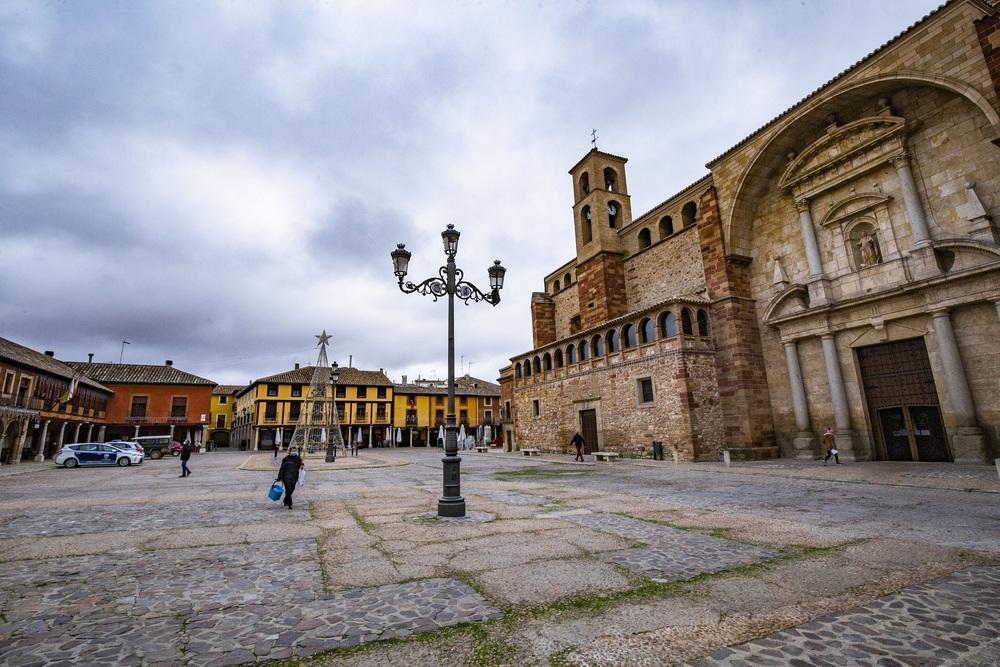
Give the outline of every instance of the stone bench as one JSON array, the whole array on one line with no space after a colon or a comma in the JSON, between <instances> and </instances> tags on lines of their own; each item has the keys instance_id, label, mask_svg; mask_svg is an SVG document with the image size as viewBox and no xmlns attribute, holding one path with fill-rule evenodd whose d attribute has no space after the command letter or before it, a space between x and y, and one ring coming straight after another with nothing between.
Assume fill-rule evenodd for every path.
<instances>
[{"instance_id":1,"label":"stone bench","mask_svg":"<svg viewBox=\"0 0 1000 667\"><path fill-rule=\"evenodd\" d=\"M596 461L600 461L613 462L619 457L619 454L614 452L602 452L593 452Z\"/></svg>"},{"instance_id":2,"label":"stone bench","mask_svg":"<svg viewBox=\"0 0 1000 667\"><path fill-rule=\"evenodd\" d=\"M487 446L477 446L474 448L477 453L485 453L489 451L489 447Z\"/></svg>"},{"instance_id":3,"label":"stone bench","mask_svg":"<svg viewBox=\"0 0 1000 667\"><path fill-rule=\"evenodd\" d=\"M537 456L540 454L540 450L536 449L520 449L524 456Z\"/></svg>"}]
</instances>

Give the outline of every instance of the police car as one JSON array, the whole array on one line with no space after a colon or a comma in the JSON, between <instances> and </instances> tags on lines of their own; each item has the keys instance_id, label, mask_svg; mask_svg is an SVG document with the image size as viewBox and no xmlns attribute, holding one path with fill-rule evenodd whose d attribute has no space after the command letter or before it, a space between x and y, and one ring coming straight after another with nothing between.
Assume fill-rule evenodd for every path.
<instances>
[{"instance_id":1,"label":"police car","mask_svg":"<svg viewBox=\"0 0 1000 667\"><path fill-rule=\"evenodd\" d=\"M60 451L55 460L55 464L71 468L79 466L101 466L116 465L124 467L134 464L142 464L143 454L133 450L123 450L108 444L100 443L81 443L64 446Z\"/></svg>"}]
</instances>

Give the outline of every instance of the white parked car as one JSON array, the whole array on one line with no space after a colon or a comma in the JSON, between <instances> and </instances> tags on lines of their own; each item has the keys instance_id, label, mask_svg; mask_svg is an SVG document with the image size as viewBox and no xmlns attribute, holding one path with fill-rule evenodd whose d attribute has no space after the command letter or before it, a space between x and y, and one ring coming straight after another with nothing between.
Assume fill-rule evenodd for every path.
<instances>
[{"instance_id":1,"label":"white parked car","mask_svg":"<svg viewBox=\"0 0 1000 667\"><path fill-rule=\"evenodd\" d=\"M131 450L124 450L104 443L80 443L63 446L55 460L55 464L71 468L79 466L101 466L116 465L124 467L134 464L141 464L144 456L139 452Z\"/></svg>"},{"instance_id":2,"label":"white parked car","mask_svg":"<svg viewBox=\"0 0 1000 667\"><path fill-rule=\"evenodd\" d=\"M145 451L141 445L136 442L117 440L113 440L106 443L98 443L101 444L107 444L118 449L128 451L133 451L138 453L143 456L145 456Z\"/></svg>"}]
</instances>

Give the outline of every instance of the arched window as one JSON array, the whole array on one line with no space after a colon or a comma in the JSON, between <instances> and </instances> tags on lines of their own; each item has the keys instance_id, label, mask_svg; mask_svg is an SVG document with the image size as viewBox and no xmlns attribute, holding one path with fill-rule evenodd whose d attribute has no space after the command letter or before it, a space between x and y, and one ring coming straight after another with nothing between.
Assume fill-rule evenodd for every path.
<instances>
[{"instance_id":1,"label":"arched window","mask_svg":"<svg viewBox=\"0 0 1000 667\"><path fill-rule=\"evenodd\" d=\"M682 330L683 334L688 335L692 335L693 333L692 323L690 311L686 308L684 308L681 313L682 325Z\"/></svg>"},{"instance_id":2,"label":"arched window","mask_svg":"<svg viewBox=\"0 0 1000 667\"><path fill-rule=\"evenodd\" d=\"M683 227L686 228L694 224L696 216L697 210L696 204L693 201L686 203L682 209L682 217Z\"/></svg>"},{"instance_id":3,"label":"arched window","mask_svg":"<svg viewBox=\"0 0 1000 667\"><path fill-rule=\"evenodd\" d=\"M608 204L609 227L616 228L619 220L621 207L619 203L611 200Z\"/></svg>"},{"instance_id":4,"label":"arched window","mask_svg":"<svg viewBox=\"0 0 1000 667\"><path fill-rule=\"evenodd\" d=\"M672 337L676 335L676 322L674 314L668 311L661 316L660 322L661 336L664 337Z\"/></svg>"},{"instance_id":5,"label":"arched window","mask_svg":"<svg viewBox=\"0 0 1000 667\"><path fill-rule=\"evenodd\" d=\"M543 366L544 370L548 371L552 371L552 361L550 353L545 353L543 357Z\"/></svg>"},{"instance_id":6,"label":"arched window","mask_svg":"<svg viewBox=\"0 0 1000 667\"><path fill-rule=\"evenodd\" d=\"M587 341L585 340L579 342L578 349L580 361L586 361L589 357L589 349Z\"/></svg>"},{"instance_id":7,"label":"arched window","mask_svg":"<svg viewBox=\"0 0 1000 667\"><path fill-rule=\"evenodd\" d=\"M655 328L652 320L646 317L640 324L641 339L643 344L653 342L655 335Z\"/></svg>"},{"instance_id":8,"label":"arched window","mask_svg":"<svg viewBox=\"0 0 1000 667\"><path fill-rule=\"evenodd\" d=\"M533 372L537 374L537 373L541 373L541 363L540 359L537 355L533 361Z\"/></svg>"},{"instance_id":9,"label":"arched window","mask_svg":"<svg viewBox=\"0 0 1000 667\"><path fill-rule=\"evenodd\" d=\"M628 324L624 327L622 336L625 349L635 347L636 343L636 335L635 328L632 324Z\"/></svg>"},{"instance_id":10,"label":"arched window","mask_svg":"<svg viewBox=\"0 0 1000 667\"><path fill-rule=\"evenodd\" d=\"M707 337L709 335L708 326L708 319L706 311L702 309L698 309L697 315L698 335Z\"/></svg>"},{"instance_id":11,"label":"arched window","mask_svg":"<svg viewBox=\"0 0 1000 667\"><path fill-rule=\"evenodd\" d=\"M572 277L570 273L566 273L564 277L564 283L566 287L570 286L572 282Z\"/></svg>"},{"instance_id":12,"label":"arched window","mask_svg":"<svg viewBox=\"0 0 1000 667\"><path fill-rule=\"evenodd\" d=\"M651 244L651 235L649 229L642 229L638 235L638 244L640 249L648 248Z\"/></svg>"},{"instance_id":13,"label":"arched window","mask_svg":"<svg viewBox=\"0 0 1000 667\"><path fill-rule=\"evenodd\" d=\"M574 345L570 344L567 349L567 364L575 364L577 361L576 349Z\"/></svg>"},{"instance_id":14,"label":"arched window","mask_svg":"<svg viewBox=\"0 0 1000 667\"><path fill-rule=\"evenodd\" d=\"M517 363L515 367L515 372L516 378L520 378L519 379L523 377L522 371L522 367L520 363Z\"/></svg>"},{"instance_id":15,"label":"arched window","mask_svg":"<svg viewBox=\"0 0 1000 667\"><path fill-rule=\"evenodd\" d=\"M560 281L556 280L553 284L553 292L557 292L560 291L561 287L560 285Z\"/></svg>"},{"instance_id":16,"label":"arched window","mask_svg":"<svg viewBox=\"0 0 1000 667\"><path fill-rule=\"evenodd\" d=\"M603 172L606 190L611 191L617 191L616 189L617 173L610 167L606 167Z\"/></svg>"},{"instance_id":17,"label":"arched window","mask_svg":"<svg viewBox=\"0 0 1000 667\"><path fill-rule=\"evenodd\" d=\"M661 241L674 233L673 224L671 216L664 216L659 223L659 237Z\"/></svg>"},{"instance_id":18,"label":"arched window","mask_svg":"<svg viewBox=\"0 0 1000 667\"><path fill-rule=\"evenodd\" d=\"M585 171L581 174L580 181L581 189L584 194L589 194L590 190L589 173Z\"/></svg>"},{"instance_id":19,"label":"arched window","mask_svg":"<svg viewBox=\"0 0 1000 667\"><path fill-rule=\"evenodd\" d=\"M524 377L531 377L531 363L530 358L524 362L523 370L524 368Z\"/></svg>"},{"instance_id":20,"label":"arched window","mask_svg":"<svg viewBox=\"0 0 1000 667\"><path fill-rule=\"evenodd\" d=\"M607 349L608 353L613 353L619 351L619 340L617 331L611 329L606 335Z\"/></svg>"},{"instance_id":21,"label":"arched window","mask_svg":"<svg viewBox=\"0 0 1000 667\"><path fill-rule=\"evenodd\" d=\"M604 345L603 338L599 335L595 335L592 340L592 344L593 348L594 356L603 356L605 352L604 351Z\"/></svg>"},{"instance_id":22,"label":"arched window","mask_svg":"<svg viewBox=\"0 0 1000 667\"><path fill-rule=\"evenodd\" d=\"M583 242L584 245L589 244L592 240L592 234L591 211L589 206L585 206L582 211L582 218L581 223Z\"/></svg>"},{"instance_id":23,"label":"arched window","mask_svg":"<svg viewBox=\"0 0 1000 667\"><path fill-rule=\"evenodd\" d=\"M557 348L554 353L555 368L560 368L564 366L563 357L563 353L561 349Z\"/></svg>"}]
</instances>

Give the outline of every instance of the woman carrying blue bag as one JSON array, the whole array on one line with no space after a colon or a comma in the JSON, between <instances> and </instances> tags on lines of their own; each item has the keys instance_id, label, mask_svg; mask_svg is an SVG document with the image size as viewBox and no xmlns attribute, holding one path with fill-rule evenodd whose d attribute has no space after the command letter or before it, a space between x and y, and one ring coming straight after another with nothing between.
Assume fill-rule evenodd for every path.
<instances>
[{"instance_id":1,"label":"woman carrying blue bag","mask_svg":"<svg viewBox=\"0 0 1000 667\"><path fill-rule=\"evenodd\" d=\"M288 455L283 458L279 470L276 482L281 482L284 486L284 504L288 509L292 509L292 496L299 477L299 472L304 466L303 461L297 456L297 452L295 448L290 448ZM272 487L272 494L274 491L274 487Z\"/></svg>"}]
</instances>

